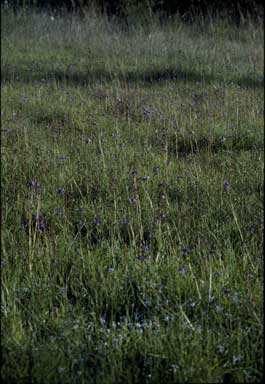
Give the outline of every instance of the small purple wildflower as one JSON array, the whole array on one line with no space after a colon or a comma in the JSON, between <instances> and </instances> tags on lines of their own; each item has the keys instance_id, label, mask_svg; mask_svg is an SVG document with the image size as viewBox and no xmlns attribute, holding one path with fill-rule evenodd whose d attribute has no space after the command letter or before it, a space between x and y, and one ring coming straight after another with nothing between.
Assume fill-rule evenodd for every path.
<instances>
[{"instance_id":1,"label":"small purple wildflower","mask_svg":"<svg viewBox=\"0 0 265 384\"><path fill-rule=\"evenodd\" d=\"M38 225L37 229L39 234L42 234L45 228L45 226L44 222L40 222Z\"/></svg>"},{"instance_id":2,"label":"small purple wildflower","mask_svg":"<svg viewBox=\"0 0 265 384\"><path fill-rule=\"evenodd\" d=\"M58 194L63 196L65 193L65 189L61 187L62 188L58 188L57 191Z\"/></svg>"},{"instance_id":3,"label":"small purple wildflower","mask_svg":"<svg viewBox=\"0 0 265 384\"><path fill-rule=\"evenodd\" d=\"M137 199L133 197L134 198L129 198L128 201L130 205L135 205L137 203Z\"/></svg>"},{"instance_id":4,"label":"small purple wildflower","mask_svg":"<svg viewBox=\"0 0 265 384\"><path fill-rule=\"evenodd\" d=\"M30 187L34 189L35 189L36 192L38 192L43 188L34 181L31 181L28 183L29 187Z\"/></svg>"},{"instance_id":5,"label":"small purple wildflower","mask_svg":"<svg viewBox=\"0 0 265 384\"><path fill-rule=\"evenodd\" d=\"M182 267L179 269L179 273L183 274L184 276L185 272L185 271L184 267Z\"/></svg>"},{"instance_id":6,"label":"small purple wildflower","mask_svg":"<svg viewBox=\"0 0 265 384\"><path fill-rule=\"evenodd\" d=\"M36 229L39 234L42 234L45 229L46 224L45 223L45 219L43 214L38 214L40 215L33 214L32 216L33 222L36 226Z\"/></svg>"},{"instance_id":7,"label":"small purple wildflower","mask_svg":"<svg viewBox=\"0 0 265 384\"><path fill-rule=\"evenodd\" d=\"M230 183L226 180L225 179L223 185L225 190L230 190L232 188Z\"/></svg>"},{"instance_id":8,"label":"small purple wildflower","mask_svg":"<svg viewBox=\"0 0 265 384\"><path fill-rule=\"evenodd\" d=\"M187 247L185 247L181 249L181 253L184 255L188 255L186 254L190 253L190 249Z\"/></svg>"},{"instance_id":9,"label":"small purple wildflower","mask_svg":"<svg viewBox=\"0 0 265 384\"><path fill-rule=\"evenodd\" d=\"M142 260L142 261L151 258L149 256L145 254L142 254L138 256L137 257L138 260Z\"/></svg>"},{"instance_id":10,"label":"small purple wildflower","mask_svg":"<svg viewBox=\"0 0 265 384\"><path fill-rule=\"evenodd\" d=\"M254 225L246 227L246 231L250 233L253 233L257 232L257 227Z\"/></svg>"},{"instance_id":11,"label":"small purple wildflower","mask_svg":"<svg viewBox=\"0 0 265 384\"><path fill-rule=\"evenodd\" d=\"M36 182L35 181L31 181L28 183L29 187L31 187L35 188L36 186Z\"/></svg>"},{"instance_id":12,"label":"small purple wildflower","mask_svg":"<svg viewBox=\"0 0 265 384\"><path fill-rule=\"evenodd\" d=\"M45 229L45 220L43 215L41 214L36 218L37 220L37 232L40 234L42 234Z\"/></svg>"},{"instance_id":13,"label":"small purple wildflower","mask_svg":"<svg viewBox=\"0 0 265 384\"><path fill-rule=\"evenodd\" d=\"M101 219L98 217L96 217L93 223L98 226L101 224Z\"/></svg>"},{"instance_id":14,"label":"small purple wildflower","mask_svg":"<svg viewBox=\"0 0 265 384\"><path fill-rule=\"evenodd\" d=\"M231 293L231 291L229 289L224 287L222 290L224 295L229 297Z\"/></svg>"},{"instance_id":15,"label":"small purple wildflower","mask_svg":"<svg viewBox=\"0 0 265 384\"><path fill-rule=\"evenodd\" d=\"M59 161L63 161L62 162L67 160L68 158L68 156L62 155L63 156L59 156L58 159Z\"/></svg>"},{"instance_id":16,"label":"small purple wildflower","mask_svg":"<svg viewBox=\"0 0 265 384\"><path fill-rule=\"evenodd\" d=\"M55 214L57 215L55 216L61 216L62 214L62 210L60 208L56 208Z\"/></svg>"}]
</instances>

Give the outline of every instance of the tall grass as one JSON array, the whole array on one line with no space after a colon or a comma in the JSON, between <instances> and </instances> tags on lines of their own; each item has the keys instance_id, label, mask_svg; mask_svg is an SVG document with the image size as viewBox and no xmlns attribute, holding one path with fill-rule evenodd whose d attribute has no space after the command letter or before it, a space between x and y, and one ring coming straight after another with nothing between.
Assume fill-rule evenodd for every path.
<instances>
[{"instance_id":1,"label":"tall grass","mask_svg":"<svg viewBox=\"0 0 265 384\"><path fill-rule=\"evenodd\" d=\"M151 23L133 23L129 27L91 11L82 18L30 12L13 13L8 9L2 9L2 190L2 349L3 355L2 376L5 382L64 383L109 383L256 382L261 380L263 368L263 261L262 257L264 139L263 25L247 20L239 27L220 19L184 24L178 17L163 25L153 16Z\"/></svg>"}]
</instances>

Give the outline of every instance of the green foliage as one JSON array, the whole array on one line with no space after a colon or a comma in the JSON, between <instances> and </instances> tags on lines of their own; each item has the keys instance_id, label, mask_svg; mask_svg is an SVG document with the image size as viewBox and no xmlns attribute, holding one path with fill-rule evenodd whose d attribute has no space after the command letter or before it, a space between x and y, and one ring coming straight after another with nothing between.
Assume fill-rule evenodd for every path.
<instances>
[{"instance_id":1,"label":"green foliage","mask_svg":"<svg viewBox=\"0 0 265 384\"><path fill-rule=\"evenodd\" d=\"M249 20L239 27L220 19L206 21L201 19L189 26L177 17L162 25L156 17L138 22L134 18L128 28L91 10L80 17L75 14L62 16L33 12L15 14L8 9L2 9L2 128L1 196L2 206L1 272L2 294L2 377L4 382L65 383L103 383L256 382L261 380L263 369L263 265L262 250L263 234L264 140L263 25Z\"/></svg>"}]
</instances>

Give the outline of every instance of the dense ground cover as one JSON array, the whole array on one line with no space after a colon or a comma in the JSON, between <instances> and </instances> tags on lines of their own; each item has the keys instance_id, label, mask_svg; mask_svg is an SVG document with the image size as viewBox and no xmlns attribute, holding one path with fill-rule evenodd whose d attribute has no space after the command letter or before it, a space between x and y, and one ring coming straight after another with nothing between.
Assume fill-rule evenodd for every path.
<instances>
[{"instance_id":1,"label":"dense ground cover","mask_svg":"<svg viewBox=\"0 0 265 384\"><path fill-rule=\"evenodd\" d=\"M2 166L2 259L1 263L2 293L2 376L5 382L64 383L115 383L256 382L261 379L263 368L263 260L262 256L264 157L263 132L264 101L263 64L263 25L248 21L237 27L225 21L199 21L187 26L177 18L162 26L154 19L149 25L137 24L128 29L93 13L80 20L76 17L51 17L47 14L23 13L15 14L2 9Z\"/></svg>"}]
</instances>

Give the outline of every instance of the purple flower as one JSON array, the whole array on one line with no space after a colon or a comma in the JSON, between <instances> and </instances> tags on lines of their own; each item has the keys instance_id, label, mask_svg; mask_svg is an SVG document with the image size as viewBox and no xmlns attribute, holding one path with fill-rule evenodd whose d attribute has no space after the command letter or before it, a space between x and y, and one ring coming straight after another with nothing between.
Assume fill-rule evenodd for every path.
<instances>
[{"instance_id":1,"label":"purple flower","mask_svg":"<svg viewBox=\"0 0 265 384\"><path fill-rule=\"evenodd\" d=\"M255 233L257 231L257 227L254 225L246 227L246 231L250 233Z\"/></svg>"},{"instance_id":2,"label":"purple flower","mask_svg":"<svg viewBox=\"0 0 265 384\"><path fill-rule=\"evenodd\" d=\"M231 293L231 291L225 287L224 286L223 290L222 290L224 295L229 297Z\"/></svg>"},{"instance_id":3,"label":"purple flower","mask_svg":"<svg viewBox=\"0 0 265 384\"><path fill-rule=\"evenodd\" d=\"M59 195L64 195L65 193L65 189L63 188L59 188L58 187L57 192Z\"/></svg>"},{"instance_id":4,"label":"purple flower","mask_svg":"<svg viewBox=\"0 0 265 384\"><path fill-rule=\"evenodd\" d=\"M28 184L29 186L35 188L36 186L36 182L32 181L31 180Z\"/></svg>"},{"instance_id":5,"label":"purple flower","mask_svg":"<svg viewBox=\"0 0 265 384\"><path fill-rule=\"evenodd\" d=\"M184 276L185 272L185 271L184 267L182 267L179 269L179 273L183 274Z\"/></svg>"},{"instance_id":6,"label":"purple flower","mask_svg":"<svg viewBox=\"0 0 265 384\"><path fill-rule=\"evenodd\" d=\"M45 219L43 214L39 214L39 215L34 214L32 215L33 223L35 223L37 232L38 234L42 234L44 232L46 225Z\"/></svg>"},{"instance_id":7,"label":"purple flower","mask_svg":"<svg viewBox=\"0 0 265 384\"><path fill-rule=\"evenodd\" d=\"M43 188L34 181L31 181L28 183L29 187L30 187L34 189L36 190L34 191L38 191L37 192L41 190Z\"/></svg>"},{"instance_id":8,"label":"purple flower","mask_svg":"<svg viewBox=\"0 0 265 384\"><path fill-rule=\"evenodd\" d=\"M55 214L57 215L55 216L61 216L62 214L62 212L60 208L56 208Z\"/></svg>"},{"instance_id":9,"label":"purple flower","mask_svg":"<svg viewBox=\"0 0 265 384\"><path fill-rule=\"evenodd\" d=\"M98 226L101 224L101 219L98 217L96 217L93 223Z\"/></svg>"},{"instance_id":10,"label":"purple flower","mask_svg":"<svg viewBox=\"0 0 265 384\"><path fill-rule=\"evenodd\" d=\"M133 197L134 198L129 198L128 201L130 205L135 205L137 203L137 199Z\"/></svg>"},{"instance_id":11,"label":"purple flower","mask_svg":"<svg viewBox=\"0 0 265 384\"><path fill-rule=\"evenodd\" d=\"M37 230L39 234L43 233L43 232L45 229L45 222L44 217L42 214L38 216L37 221Z\"/></svg>"},{"instance_id":12,"label":"purple flower","mask_svg":"<svg viewBox=\"0 0 265 384\"><path fill-rule=\"evenodd\" d=\"M68 156L62 155L63 156L59 156L58 159L60 161L66 161L68 158Z\"/></svg>"},{"instance_id":13,"label":"purple flower","mask_svg":"<svg viewBox=\"0 0 265 384\"><path fill-rule=\"evenodd\" d=\"M226 180L225 179L223 185L225 190L230 190L232 188L230 183Z\"/></svg>"},{"instance_id":14,"label":"purple flower","mask_svg":"<svg viewBox=\"0 0 265 384\"><path fill-rule=\"evenodd\" d=\"M187 255L190 251L191 250L187 247L185 247L181 249L181 253L184 255Z\"/></svg>"},{"instance_id":15,"label":"purple flower","mask_svg":"<svg viewBox=\"0 0 265 384\"><path fill-rule=\"evenodd\" d=\"M136 259L141 260L145 260L151 258L149 256L145 254L142 254L136 257L138 258Z\"/></svg>"}]
</instances>

